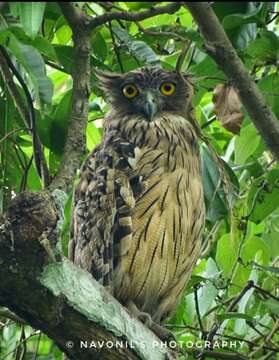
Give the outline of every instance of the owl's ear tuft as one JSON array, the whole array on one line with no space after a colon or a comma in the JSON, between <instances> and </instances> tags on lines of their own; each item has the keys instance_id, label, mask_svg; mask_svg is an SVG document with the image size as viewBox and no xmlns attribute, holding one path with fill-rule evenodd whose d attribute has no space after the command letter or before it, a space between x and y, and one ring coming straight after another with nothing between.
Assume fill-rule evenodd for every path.
<instances>
[{"instance_id":1,"label":"owl's ear tuft","mask_svg":"<svg viewBox=\"0 0 279 360\"><path fill-rule=\"evenodd\" d=\"M121 81L122 75L123 74L111 72L106 70L102 70L95 68L94 70L94 74L95 74L100 84L99 83L99 87L103 90L108 90L114 87L118 86L120 79Z\"/></svg>"}]
</instances>

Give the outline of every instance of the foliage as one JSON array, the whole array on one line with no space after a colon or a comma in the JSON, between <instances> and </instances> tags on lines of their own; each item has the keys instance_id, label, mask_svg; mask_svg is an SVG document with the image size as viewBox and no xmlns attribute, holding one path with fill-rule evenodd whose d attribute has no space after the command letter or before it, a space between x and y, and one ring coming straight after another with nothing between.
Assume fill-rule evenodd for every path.
<instances>
[{"instance_id":1,"label":"foliage","mask_svg":"<svg viewBox=\"0 0 279 360\"><path fill-rule=\"evenodd\" d=\"M196 117L204 134L223 160L232 185L230 207L220 183L220 174L212 155L206 146L201 144L207 217L203 254L185 291L185 295L175 315L167 324L190 354L194 349L191 345L199 340L203 342L208 334L215 332L219 340L236 341L237 347L216 347L214 351L229 352L236 351L253 359L275 359L276 341L278 350L278 316L279 310L278 293L279 169L243 108L244 120L239 134L234 134L222 127L214 112L212 97L214 88L219 84L226 84L226 77L204 51L203 42L189 12L183 6L174 15L164 14L139 22L113 21L98 28L92 34L91 66L114 71L128 71L144 65L159 65L170 70L174 69L185 40L191 44L181 69L193 75L195 84L194 104ZM67 134L72 92L73 46L70 29L57 4L49 3L10 3L2 9L0 16L0 45L6 49L16 68L27 85L34 103L37 128L51 176L58 170ZM276 115L279 116L279 81L278 70L279 50L278 3L250 2L235 2L221 3L215 2L212 6L242 60ZM8 91L4 79L0 77L0 106L1 110L0 135L1 160L0 167L0 210L4 212L11 199L16 193L26 190L38 190L42 186L36 172L32 154L32 139L23 122ZM53 343L44 335L26 325L19 325L0 314L0 349L1 359L62 359L62 354ZM102 118L107 109L92 74L92 87L86 136L88 150L99 144L102 134ZM115 2L114 5L128 11L140 11L155 6L157 2ZM99 15L107 11L105 3L79 3L90 16ZM63 247L66 253L71 199L70 193L65 210L66 217L62 235ZM16 80L16 86L27 104L22 87Z\"/></svg>"}]
</instances>

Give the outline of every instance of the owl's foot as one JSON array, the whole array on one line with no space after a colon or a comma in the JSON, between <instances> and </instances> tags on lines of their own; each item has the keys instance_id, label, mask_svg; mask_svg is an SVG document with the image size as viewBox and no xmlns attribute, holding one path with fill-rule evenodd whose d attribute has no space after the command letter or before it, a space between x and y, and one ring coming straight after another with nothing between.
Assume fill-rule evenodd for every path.
<instances>
[{"instance_id":1,"label":"owl's foot","mask_svg":"<svg viewBox=\"0 0 279 360\"><path fill-rule=\"evenodd\" d=\"M145 320L144 324L160 339L162 343L166 343L169 348L169 351L166 359L171 360L178 360L179 356L179 354L178 349L172 347L176 344L174 335L168 330L162 326L153 321L148 313L141 313L138 318L142 321L144 318Z\"/></svg>"},{"instance_id":2,"label":"owl's foot","mask_svg":"<svg viewBox=\"0 0 279 360\"><path fill-rule=\"evenodd\" d=\"M163 342L167 342L168 346L171 341L175 341L175 338L173 334L168 330L162 326L153 321L149 313L144 312L140 312L137 317L140 321L144 323L144 325L148 327L151 331L155 333L159 339Z\"/></svg>"},{"instance_id":3,"label":"owl's foot","mask_svg":"<svg viewBox=\"0 0 279 360\"><path fill-rule=\"evenodd\" d=\"M151 322L153 323L149 327L157 336L161 341L168 344L169 345L171 341L175 341L175 338L172 332L168 330L162 326L153 321Z\"/></svg>"},{"instance_id":4,"label":"owl's foot","mask_svg":"<svg viewBox=\"0 0 279 360\"><path fill-rule=\"evenodd\" d=\"M149 313L145 312L140 312L137 316L137 318L149 328L150 328L153 322L153 321Z\"/></svg>"},{"instance_id":5,"label":"owl's foot","mask_svg":"<svg viewBox=\"0 0 279 360\"><path fill-rule=\"evenodd\" d=\"M173 334L168 330L162 326L153 321L151 316L149 313L140 311L137 306L133 301L130 301L126 306L139 320L153 332L157 335L157 336L162 342L166 342L169 346L170 341L175 341L175 338Z\"/></svg>"}]
</instances>

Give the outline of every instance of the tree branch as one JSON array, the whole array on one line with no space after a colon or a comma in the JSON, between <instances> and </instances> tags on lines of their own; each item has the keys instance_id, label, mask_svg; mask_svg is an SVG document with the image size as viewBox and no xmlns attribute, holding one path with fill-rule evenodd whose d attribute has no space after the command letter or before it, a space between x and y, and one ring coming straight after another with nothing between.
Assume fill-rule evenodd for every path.
<instances>
[{"instance_id":1,"label":"tree branch","mask_svg":"<svg viewBox=\"0 0 279 360\"><path fill-rule=\"evenodd\" d=\"M182 5L178 2L174 2L165 6L161 6L138 12L128 12L124 11L114 12L109 12L91 19L88 25L91 29L93 29L109 21L116 20L124 20L136 22L137 21L141 21L148 18L158 15L163 14L167 14L165 13L171 14L175 13Z\"/></svg>"},{"instance_id":2,"label":"tree branch","mask_svg":"<svg viewBox=\"0 0 279 360\"><path fill-rule=\"evenodd\" d=\"M256 127L261 135L267 146L277 159L279 159L279 123L274 114L266 102L263 96L250 76L247 70L235 51L223 28L220 24L215 14L208 3L198 2L187 2L185 3L199 27L205 41L205 48L208 53L220 67L238 92L241 100Z\"/></svg>"},{"instance_id":3,"label":"tree branch","mask_svg":"<svg viewBox=\"0 0 279 360\"><path fill-rule=\"evenodd\" d=\"M72 76L73 80L73 84L72 105L70 117L67 137L59 170L56 176L50 186L51 189L59 188L67 191L77 170L80 166L80 162L86 151L86 141L85 137L88 114L88 100L90 93L90 61L91 41L90 37L91 31L88 27L88 17L80 11L78 7L70 3L59 3L60 7L72 30L73 34L74 48L75 56Z\"/></svg>"},{"instance_id":4,"label":"tree branch","mask_svg":"<svg viewBox=\"0 0 279 360\"><path fill-rule=\"evenodd\" d=\"M53 245L57 240L57 232L56 227L58 219L57 209L51 196L45 192L37 193L22 193L13 200L7 214L0 222L0 304L7 307L24 321L47 334L70 359L80 360L97 358L108 359L164 359L168 356L172 358L165 347L160 347L158 338L140 322L136 319L98 284L88 272L76 267L66 259L55 261L50 257L43 244L47 236L48 241Z\"/></svg>"}]
</instances>

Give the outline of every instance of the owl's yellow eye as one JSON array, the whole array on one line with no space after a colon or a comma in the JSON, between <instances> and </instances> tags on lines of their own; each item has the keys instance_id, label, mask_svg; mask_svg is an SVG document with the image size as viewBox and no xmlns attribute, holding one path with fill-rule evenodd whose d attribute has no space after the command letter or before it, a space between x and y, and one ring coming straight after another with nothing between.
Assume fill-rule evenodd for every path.
<instances>
[{"instance_id":1,"label":"owl's yellow eye","mask_svg":"<svg viewBox=\"0 0 279 360\"><path fill-rule=\"evenodd\" d=\"M136 86L132 84L129 84L124 86L122 91L123 91L124 96L129 99L132 99L137 96L139 92Z\"/></svg>"},{"instance_id":2,"label":"owl's yellow eye","mask_svg":"<svg viewBox=\"0 0 279 360\"><path fill-rule=\"evenodd\" d=\"M160 88L161 93L164 95L169 96L173 94L175 90L176 87L174 83L170 82L166 82L162 83L162 84Z\"/></svg>"}]
</instances>

